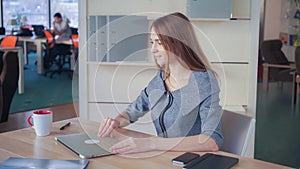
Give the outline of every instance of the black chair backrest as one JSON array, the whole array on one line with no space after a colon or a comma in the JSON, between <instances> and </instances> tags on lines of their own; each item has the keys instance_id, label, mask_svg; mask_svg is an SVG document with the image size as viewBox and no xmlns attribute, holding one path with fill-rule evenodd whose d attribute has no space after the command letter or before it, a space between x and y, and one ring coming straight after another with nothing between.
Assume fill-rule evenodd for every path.
<instances>
[{"instance_id":1,"label":"black chair backrest","mask_svg":"<svg viewBox=\"0 0 300 169\"><path fill-rule=\"evenodd\" d=\"M4 27L0 27L0 35L5 35L6 31Z\"/></svg>"},{"instance_id":2,"label":"black chair backrest","mask_svg":"<svg viewBox=\"0 0 300 169\"><path fill-rule=\"evenodd\" d=\"M282 51L281 49L282 47L282 43L281 41L276 39L277 40L267 40L262 42L261 50L262 54L263 57L265 62L271 64L289 65L289 62L285 55Z\"/></svg>"},{"instance_id":3,"label":"black chair backrest","mask_svg":"<svg viewBox=\"0 0 300 169\"><path fill-rule=\"evenodd\" d=\"M247 147L251 138L251 136L254 132L255 124L255 119L251 117L246 115L224 110L223 112L221 122L222 120L222 133L224 137L224 142L221 148L219 149L222 151L228 152L242 156L245 156L246 154Z\"/></svg>"},{"instance_id":4,"label":"black chair backrest","mask_svg":"<svg viewBox=\"0 0 300 169\"><path fill-rule=\"evenodd\" d=\"M300 75L300 46L297 46L295 50L295 61L297 74Z\"/></svg>"},{"instance_id":5,"label":"black chair backrest","mask_svg":"<svg viewBox=\"0 0 300 169\"><path fill-rule=\"evenodd\" d=\"M78 28L70 27L72 35L77 34L78 34Z\"/></svg>"},{"instance_id":6,"label":"black chair backrest","mask_svg":"<svg viewBox=\"0 0 300 169\"><path fill-rule=\"evenodd\" d=\"M0 122L6 122L8 119L10 107L13 97L16 91L18 85L19 69L18 58L18 54L15 52L5 52L7 53L0 52Z\"/></svg>"}]
</instances>

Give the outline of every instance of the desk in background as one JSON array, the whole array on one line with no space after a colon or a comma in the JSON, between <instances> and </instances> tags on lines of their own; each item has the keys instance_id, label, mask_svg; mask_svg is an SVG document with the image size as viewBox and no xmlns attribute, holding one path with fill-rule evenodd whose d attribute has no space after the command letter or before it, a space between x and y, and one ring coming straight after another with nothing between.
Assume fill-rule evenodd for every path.
<instances>
[{"instance_id":1,"label":"desk in background","mask_svg":"<svg viewBox=\"0 0 300 169\"><path fill-rule=\"evenodd\" d=\"M0 134L0 161L3 161L10 157L36 158L55 159L80 159L77 155L54 139L56 135L76 133L85 131L92 132L97 132L100 123L76 118L72 119L66 120L54 123L52 127L51 135L44 137L38 137L36 136L33 128L27 128ZM147 169L159 168L168 169L180 169L181 167L172 164L171 159L183 153L184 152L149 152L147 153L142 153L130 155L135 157L128 157L115 155L89 159L90 163L87 169L94 169L98 168L113 169L119 168L126 169L138 169L142 168ZM288 169L288 167L253 159L239 156L223 152L215 152L218 154L235 157L239 158L239 163L231 168L236 169ZM134 137L145 137L145 134L124 129L120 129L121 133ZM67 122L71 122L70 126L64 130L59 130L60 127ZM205 154L202 152L198 154ZM145 157L143 158L137 158L139 157Z\"/></svg>"},{"instance_id":2,"label":"desk in background","mask_svg":"<svg viewBox=\"0 0 300 169\"><path fill-rule=\"evenodd\" d=\"M43 53L42 44L46 42L47 39L45 38L39 38L35 36L29 37L24 37L20 36L18 40L22 42L23 42L24 51L25 65L27 62L27 46L27 42L33 42L36 47L37 59L37 71L39 74L43 74L44 73L43 58ZM56 40L56 42L57 43L72 45L72 43L71 39L60 39Z\"/></svg>"},{"instance_id":3,"label":"desk in background","mask_svg":"<svg viewBox=\"0 0 300 169\"><path fill-rule=\"evenodd\" d=\"M29 63L28 62L28 58L27 53L28 52L27 47L27 42L33 42L36 47L37 51L37 71L39 74L43 74L44 73L42 53L42 43L44 43L46 42L46 38L39 38L35 36L30 37L26 36L19 36L18 41L23 42L24 54L24 56L25 64Z\"/></svg>"},{"instance_id":4,"label":"desk in background","mask_svg":"<svg viewBox=\"0 0 300 169\"><path fill-rule=\"evenodd\" d=\"M0 51L4 51L4 52L8 51L17 52L18 54L19 70L18 89L18 93L20 94L23 94L24 92L24 70L23 49L22 47L0 47Z\"/></svg>"}]
</instances>

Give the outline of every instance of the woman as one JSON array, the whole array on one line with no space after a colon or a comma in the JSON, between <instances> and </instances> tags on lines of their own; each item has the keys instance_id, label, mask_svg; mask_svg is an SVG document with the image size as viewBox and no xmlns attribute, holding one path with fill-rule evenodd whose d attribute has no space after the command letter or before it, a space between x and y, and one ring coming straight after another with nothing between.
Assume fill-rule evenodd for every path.
<instances>
[{"instance_id":1,"label":"woman","mask_svg":"<svg viewBox=\"0 0 300 169\"><path fill-rule=\"evenodd\" d=\"M136 121L142 116L151 110L151 115L158 137L142 138L129 138L114 145L109 150L115 153L124 154L157 150L190 151L218 151L223 141L220 122L222 109L219 103L219 87L215 72L214 72L199 45L192 25L187 17L180 13L174 13L161 17L154 21L151 27L151 33L150 38L152 45L151 52L153 53L155 61L160 70L154 78L150 81L148 85L128 108L114 119L108 117L101 123L98 136L103 137L111 136L114 129L126 126Z\"/></svg>"}]
</instances>

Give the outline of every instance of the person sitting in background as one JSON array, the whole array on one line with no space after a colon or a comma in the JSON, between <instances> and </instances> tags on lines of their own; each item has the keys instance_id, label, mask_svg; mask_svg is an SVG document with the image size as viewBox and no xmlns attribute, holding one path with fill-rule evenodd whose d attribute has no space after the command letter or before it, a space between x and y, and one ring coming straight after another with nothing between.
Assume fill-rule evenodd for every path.
<instances>
[{"instance_id":1,"label":"person sitting in background","mask_svg":"<svg viewBox=\"0 0 300 169\"><path fill-rule=\"evenodd\" d=\"M52 33L56 40L61 39L70 39L72 34L69 24L69 20L66 18L63 19L61 14L59 13L55 13L54 16L53 28L54 28L51 33ZM69 55L71 48L71 47L69 44L57 43L57 41L55 41L53 49L52 47L44 58L44 67L48 70L56 59L58 55ZM60 61L55 62L58 64L59 62Z\"/></svg>"},{"instance_id":2,"label":"person sitting in background","mask_svg":"<svg viewBox=\"0 0 300 169\"><path fill-rule=\"evenodd\" d=\"M53 34L59 36L56 38L70 38L71 34L72 34L71 31L69 24L69 20L66 18L63 19L61 14L59 13L55 13L54 16L53 28L53 32L52 32Z\"/></svg>"}]
</instances>

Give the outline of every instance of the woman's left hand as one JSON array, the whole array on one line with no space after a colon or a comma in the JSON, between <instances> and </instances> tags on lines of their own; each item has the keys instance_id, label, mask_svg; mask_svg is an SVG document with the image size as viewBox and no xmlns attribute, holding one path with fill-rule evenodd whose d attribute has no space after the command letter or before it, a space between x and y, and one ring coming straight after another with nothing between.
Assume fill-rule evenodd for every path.
<instances>
[{"instance_id":1,"label":"woman's left hand","mask_svg":"<svg viewBox=\"0 0 300 169\"><path fill-rule=\"evenodd\" d=\"M151 137L149 138L136 138L130 137L117 143L110 148L110 151L114 153L125 154L136 153L140 152L144 152L154 150L155 145Z\"/></svg>"}]
</instances>

